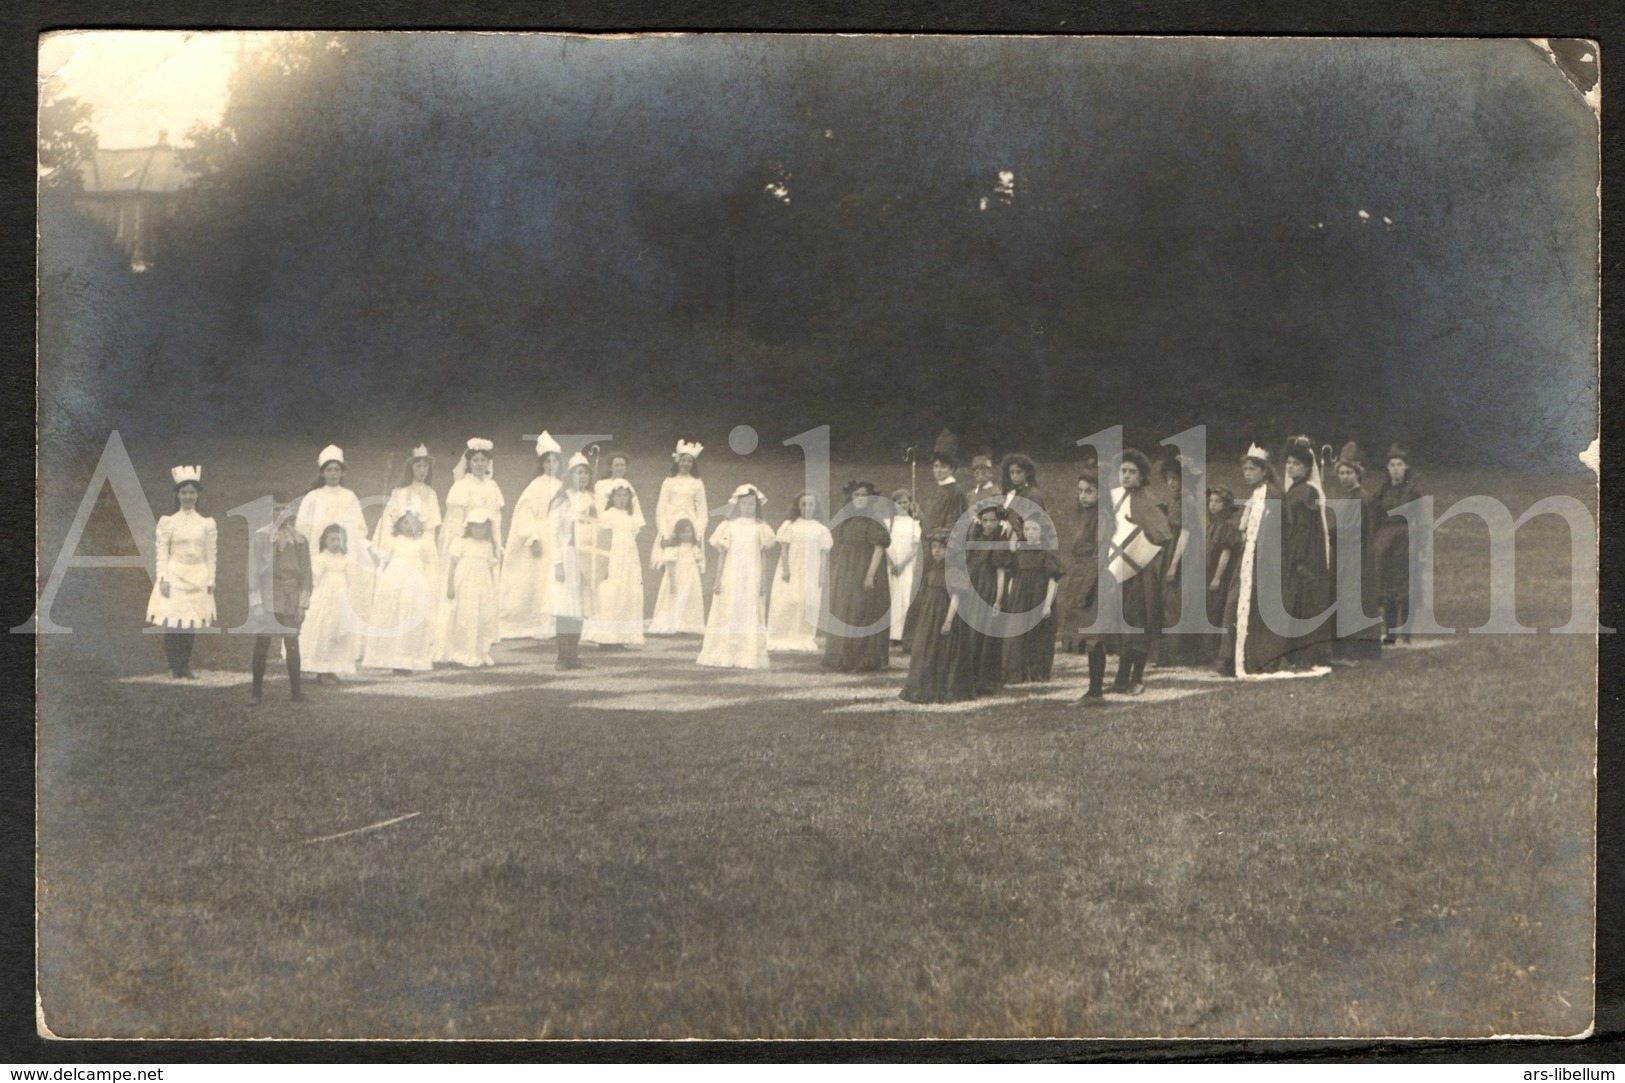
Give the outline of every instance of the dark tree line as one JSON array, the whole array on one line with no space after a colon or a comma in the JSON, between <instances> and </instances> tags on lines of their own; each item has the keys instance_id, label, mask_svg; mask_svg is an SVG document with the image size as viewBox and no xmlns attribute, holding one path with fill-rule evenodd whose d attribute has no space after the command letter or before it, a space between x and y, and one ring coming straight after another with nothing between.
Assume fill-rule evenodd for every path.
<instances>
[{"instance_id":1,"label":"dark tree line","mask_svg":"<svg viewBox=\"0 0 1625 1083\"><path fill-rule=\"evenodd\" d=\"M192 133L186 161L197 177L166 241L166 260L138 286L107 284L119 312L96 342L106 373L132 403L152 381L186 383L210 406L200 424L238 425L343 411L534 414L533 403L618 425L656 411L739 421L770 415L788 431L828 422L877 447L918 442L946 423L978 442L1048 451L1114 422L1152 440L1206 421L1219 439L1276 438L1293 428L1331 440L1404 438L1458 452L1572 430L1575 358L1586 355L1588 265L1560 267L1595 231L1574 167L1585 162L1588 112L1563 99L1542 62L1519 43L1319 43L693 37L623 41L505 35L308 35L244 56L221 125ZM1518 402L1505 389L1517 380L1555 389Z\"/></svg>"}]
</instances>

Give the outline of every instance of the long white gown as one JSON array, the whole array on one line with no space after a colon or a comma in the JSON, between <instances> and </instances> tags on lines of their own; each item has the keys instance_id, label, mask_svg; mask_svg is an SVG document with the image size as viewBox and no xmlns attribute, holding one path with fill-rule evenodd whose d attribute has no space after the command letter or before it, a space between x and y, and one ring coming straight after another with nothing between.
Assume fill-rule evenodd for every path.
<instances>
[{"instance_id":1,"label":"long white gown","mask_svg":"<svg viewBox=\"0 0 1625 1083\"><path fill-rule=\"evenodd\" d=\"M779 564L772 578L768 619L769 651L815 652L821 649L816 640L816 617L822 610L826 560L834 541L828 527L815 519L800 518L785 521L778 530L777 539L780 547Z\"/></svg>"},{"instance_id":2,"label":"long white gown","mask_svg":"<svg viewBox=\"0 0 1625 1083\"><path fill-rule=\"evenodd\" d=\"M450 661L438 634L446 625L446 610L445 587L449 567L448 552L451 544L464 536L468 513L475 508L482 508L491 514L491 536L493 547L502 535L502 511L505 506L505 499L497 483L490 477L481 478L470 472L455 481L447 495L444 520L440 536L440 558L436 579L437 615L436 620L437 634L434 658L435 662Z\"/></svg>"},{"instance_id":3,"label":"long white gown","mask_svg":"<svg viewBox=\"0 0 1625 1083\"><path fill-rule=\"evenodd\" d=\"M497 637L496 557L491 541L464 537L453 541L448 553L448 560L452 565L449 574L454 587L455 599L448 599L441 639L445 661L469 667L491 666L495 663L490 650Z\"/></svg>"},{"instance_id":4,"label":"long white gown","mask_svg":"<svg viewBox=\"0 0 1625 1083\"><path fill-rule=\"evenodd\" d=\"M336 523L345 529L345 558L350 565L346 578L346 595L350 604L343 612L346 633L351 633L359 658L372 600L374 563L364 516L356 493L341 485L324 486L309 491L301 498L295 520L295 529L305 537L310 551L313 576L317 557L321 555L321 536L326 527Z\"/></svg>"},{"instance_id":5,"label":"long white gown","mask_svg":"<svg viewBox=\"0 0 1625 1083\"><path fill-rule=\"evenodd\" d=\"M313 587L311 601L299 634L299 642L302 670L313 673L352 674L356 671L356 660L361 651L361 630L350 609L351 587L357 564L348 555L323 551L312 560Z\"/></svg>"},{"instance_id":6,"label":"long white gown","mask_svg":"<svg viewBox=\"0 0 1625 1083\"><path fill-rule=\"evenodd\" d=\"M764 669L769 667L764 600L761 595L764 552L776 544L771 528L755 519L729 519L719 524L711 536L710 544L723 553L719 591L713 599L700 652L697 661L702 666Z\"/></svg>"},{"instance_id":7,"label":"long white gown","mask_svg":"<svg viewBox=\"0 0 1625 1083\"><path fill-rule=\"evenodd\" d=\"M709 510L703 481L695 476L673 475L663 480L656 508L656 527L660 538L671 538L674 534L676 523L682 519L688 519L694 527L696 537L703 537L709 518Z\"/></svg>"},{"instance_id":8,"label":"long white gown","mask_svg":"<svg viewBox=\"0 0 1625 1083\"><path fill-rule=\"evenodd\" d=\"M893 518L889 531L891 540L887 550L890 593L890 640L898 643L902 638L907 611L917 590L921 533L920 523L910 516L898 515ZM897 571L890 571L891 566L896 566Z\"/></svg>"},{"instance_id":9,"label":"long white gown","mask_svg":"<svg viewBox=\"0 0 1625 1083\"><path fill-rule=\"evenodd\" d=\"M554 583L551 536L547 521L548 507L562 484L555 476L539 475L530 482L514 506L511 526L502 561L499 591L499 634L502 639L525 638L545 639L555 635L555 622L551 612L549 599ZM541 554L532 553L532 542L541 542Z\"/></svg>"},{"instance_id":10,"label":"long white gown","mask_svg":"<svg viewBox=\"0 0 1625 1083\"><path fill-rule=\"evenodd\" d=\"M652 636L684 633L701 634L705 631L706 614L703 581L705 562L703 547L696 543L667 546L657 542L651 555L651 568L664 569L648 631Z\"/></svg>"},{"instance_id":11,"label":"long white gown","mask_svg":"<svg viewBox=\"0 0 1625 1083\"><path fill-rule=\"evenodd\" d=\"M637 543L637 536L642 527L641 521L628 512L614 507L600 512L599 523L600 533L607 531L610 539L605 576L596 583L597 596L596 615L583 626L583 641L592 643L637 645L644 643L643 624L644 590L641 555Z\"/></svg>"},{"instance_id":12,"label":"long white gown","mask_svg":"<svg viewBox=\"0 0 1625 1083\"><path fill-rule=\"evenodd\" d=\"M442 519L438 498L430 486L416 482L393 490L374 534L374 544L381 566L375 575L368 630L362 656L362 666L421 671L432 669L437 599L438 540L436 533ZM419 536L396 532L396 526L409 511L423 527Z\"/></svg>"},{"instance_id":13,"label":"long white gown","mask_svg":"<svg viewBox=\"0 0 1625 1083\"><path fill-rule=\"evenodd\" d=\"M215 598L210 590L215 584L218 533L215 521L192 510L180 510L159 519L156 528L156 556L155 579L147 607L147 622L169 628L194 628L207 626L216 620ZM170 588L169 597L164 598L159 583L166 580Z\"/></svg>"}]
</instances>

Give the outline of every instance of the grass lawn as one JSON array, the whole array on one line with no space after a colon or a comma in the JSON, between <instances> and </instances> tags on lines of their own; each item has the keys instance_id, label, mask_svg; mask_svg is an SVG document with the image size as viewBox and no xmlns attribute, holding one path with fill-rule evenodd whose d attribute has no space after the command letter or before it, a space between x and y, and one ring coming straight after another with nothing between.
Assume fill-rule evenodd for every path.
<instances>
[{"instance_id":1,"label":"grass lawn","mask_svg":"<svg viewBox=\"0 0 1625 1083\"><path fill-rule=\"evenodd\" d=\"M130 680L163 669L158 643L138 630L148 580L133 570L74 571L55 614L75 635L41 637L39 760L39 983L46 1025L70 1036L679 1037L1180 1036L1576 1034L1592 1021L1595 641L1577 636L1457 636L1389 651L1382 662L1310 680L1237 684L1154 670L1146 699L1089 713L1069 706L1082 675L1069 659L1055 685L962 711L916 711L893 699L903 675L828 679L810 658L777 656L769 675L725 675L691 666L694 639L590 656L598 667L582 677L556 675L547 645L506 649L497 670L319 688L298 708L274 680L264 709L249 710L246 685ZM1568 540L1555 520L1526 527L1518 557L1523 621L1548 628L1567 620ZM1483 529L1463 522L1439 536L1440 614L1446 624L1481 624L1488 612ZM309 474L304 461L225 460L209 464L206 514L252 499L258 473ZM1461 473L1430 479L1443 504L1472 491L1502 496L1516 515L1556 482ZM47 493L44 553L51 558L99 448L63 467L59 494ZM242 521L223 527L221 607L228 625L241 618ZM198 663L219 673L246 674L249 643L231 635L199 644ZM795 483L793 459L759 472L775 524ZM133 449L158 509L170 449ZM122 525L102 509L84 551L119 551ZM713 502L744 477L719 460ZM498 471L512 502L522 472L510 456ZM659 482L633 474L649 507ZM900 482L893 466L868 471L886 486ZM326 837L414 813L378 830Z\"/></svg>"}]
</instances>

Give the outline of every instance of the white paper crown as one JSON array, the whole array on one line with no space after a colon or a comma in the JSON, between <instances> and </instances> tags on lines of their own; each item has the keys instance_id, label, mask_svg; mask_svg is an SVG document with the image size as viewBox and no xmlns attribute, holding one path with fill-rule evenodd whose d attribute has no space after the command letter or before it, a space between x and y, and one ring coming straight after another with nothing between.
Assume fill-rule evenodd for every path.
<instances>
[{"instance_id":1,"label":"white paper crown","mask_svg":"<svg viewBox=\"0 0 1625 1083\"><path fill-rule=\"evenodd\" d=\"M344 452L338 445L328 445L318 455L318 467L324 467L326 463L335 461L344 464Z\"/></svg>"},{"instance_id":2,"label":"white paper crown","mask_svg":"<svg viewBox=\"0 0 1625 1083\"><path fill-rule=\"evenodd\" d=\"M1269 462L1268 453L1262 448L1255 444L1251 444L1244 458L1256 459L1262 462Z\"/></svg>"},{"instance_id":3,"label":"white paper crown","mask_svg":"<svg viewBox=\"0 0 1625 1083\"><path fill-rule=\"evenodd\" d=\"M745 495L754 495L759 506L767 504L767 499L757 487L752 484L747 483L739 486L732 494L729 499L730 504L736 502Z\"/></svg>"},{"instance_id":4,"label":"white paper crown","mask_svg":"<svg viewBox=\"0 0 1625 1083\"><path fill-rule=\"evenodd\" d=\"M535 454L539 457L548 453L562 453L562 448L558 443L545 429L538 438L535 447Z\"/></svg>"},{"instance_id":5,"label":"white paper crown","mask_svg":"<svg viewBox=\"0 0 1625 1083\"><path fill-rule=\"evenodd\" d=\"M426 459L431 457L427 446L423 444L419 444L411 451L411 459Z\"/></svg>"},{"instance_id":6,"label":"white paper crown","mask_svg":"<svg viewBox=\"0 0 1625 1083\"><path fill-rule=\"evenodd\" d=\"M178 486L183 483L189 482L201 485L202 467L199 465L181 465L173 468L171 472L174 485Z\"/></svg>"},{"instance_id":7,"label":"white paper crown","mask_svg":"<svg viewBox=\"0 0 1625 1083\"><path fill-rule=\"evenodd\" d=\"M489 453L493 451L494 445L491 440L482 438L470 438L467 443L467 450L470 452L484 452Z\"/></svg>"},{"instance_id":8,"label":"white paper crown","mask_svg":"<svg viewBox=\"0 0 1625 1083\"><path fill-rule=\"evenodd\" d=\"M591 463L584 454L577 452L571 456L568 465L571 469L580 466L591 467Z\"/></svg>"},{"instance_id":9,"label":"white paper crown","mask_svg":"<svg viewBox=\"0 0 1625 1083\"><path fill-rule=\"evenodd\" d=\"M487 509L482 507L477 507L470 510L465 517L465 524L488 522L492 520L491 512Z\"/></svg>"},{"instance_id":10,"label":"white paper crown","mask_svg":"<svg viewBox=\"0 0 1625 1083\"><path fill-rule=\"evenodd\" d=\"M697 442L678 440L673 456L674 460L686 454L697 459L703 450L703 445Z\"/></svg>"}]
</instances>

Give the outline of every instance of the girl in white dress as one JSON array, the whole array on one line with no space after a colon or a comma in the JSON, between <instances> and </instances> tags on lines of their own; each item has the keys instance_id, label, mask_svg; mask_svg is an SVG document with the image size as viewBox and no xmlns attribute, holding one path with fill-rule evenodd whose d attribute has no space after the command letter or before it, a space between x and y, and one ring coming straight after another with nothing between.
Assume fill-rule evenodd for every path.
<instances>
[{"instance_id":1,"label":"girl in white dress","mask_svg":"<svg viewBox=\"0 0 1625 1083\"><path fill-rule=\"evenodd\" d=\"M896 510L889 526L890 540L887 553L890 593L890 627L889 638L892 644L901 645L907 612L914 598L918 583L919 557L921 545L921 529L919 521L913 516L912 494L907 490L899 489L891 497Z\"/></svg>"},{"instance_id":2,"label":"girl in white dress","mask_svg":"<svg viewBox=\"0 0 1625 1083\"><path fill-rule=\"evenodd\" d=\"M309 608L298 638L303 670L315 673L320 684L338 684L338 675L354 674L361 641L360 629L350 609L352 561L349 557L347 531L339 523L331 523L324 528L318 539L319 550L312 560L312 594Z\"/></svg>"},{"instance_id":3,"label":"girl in white dress","mask_svg":"<svg viewBox=\"0 0 1625 1083\"><path fill-rule=\"evenodd\" d=\"M462 666L479 667L494 665L491 649L498 636L498 612L496 582L497 561L491 514L487 508L475 507L467 513L463 536L453 541L448 549L445 623L441 632L445 660Z\"/></svg>"},{"instance_id":4,"label":"girl in white dress","mask_svg":"<svg viewBox=\"0 0 1625 1083\"><path fill-rule=\"evenodd\" d=\"M378 560L362 666L393 669L397 675L432 669L437 603L438 533L442 519L439 499L431 486L433 461L426 446L420 445L411 452L402 484L391 493L375 531L373 544Z\"/></svg>"},{"instance_id":5,"label":"girl in white dress","mask_svg":"<svg viewBox=\"0 0 1625 1083\"><path fill-rule=\"evenodd\" d=\"M491 543L500 562L502 555L500 541L505 500L494 478L494 446L489 439L471 438L453 469L455 481L446 499L445 516L440 538L441 552L439 582L444 583L448 574L450 545L464 535L464 528L471 512L478 508L489 514ZM433 657L436 662L451 661L438 637ZM442 597L436 626L442 630L446 627L445 614L448 602Z\"/></svg>"},{"instance_id":6,"label":"girl in white dress","mask_svg":"<svg viewBox=\"0 0 1625 1083\"><path fill-rule=\"evenodd\" d=\"M595 492L601 513L610 507L610 495L613 489L619 485L626 485L631 491L631 503L629 514L640 529L647 525L637 493L627 478L630 462L629 456L621 452L614 452L608 460L609 476L598 480L595 484Z\"/></svg>"},{"instance_id":7,"label":"girl in white dress","mask_svg":"<svg viewBox=\"0 0 1625 1083\"><path fill-rule=\"evenodd\" d=\"M754 485L741 485L731 497L728 517L714 530L709 543L721 552L715 598L711 606L698 663L703 666L764 669L769 667L765 613L764 553L776 545L772 530L756 516L766 499Z\"/></svg>"},{"instance_id":8,"label":"girl in white dress","mask_svg":"<svg viewBox=\"0 0 1625 1083\"><path fill-rule=\"evenodd\" d=\"M629 483L616 479L608 490L609 506L601 511L599 519L600 539L607 531L609 543L605 575L597 584L597 604L595 617L584 624L582 640L608 647L642 644L644 595L642 561L637 542L644 523L634 513L635 494Z\"/></svg>"},{"instance_id":9,"label":"girl in white dress","mask_svg":"<svg viewBox=\"0 0 1625 1083\"><path fill-rule=\"evenodd\" d=\"M555 630L549 599L553 583L547 512L554 496L560 490L561 447L547 432L543 431L536 443L537 468L535 476L515 504L503 558L499 588L499 633L501 638L550 638Z\"/></svg>"},{"instance_id":10,"label":"girl in white dress","mask_svg":"<svg viewBox=\"0 0 1625 1083\"><path fill-rule=\"evenodd\" d=\"M699 478L697 459L704 448L701 444L679 440L674 451L672 473L662 483L657 505L656 524L658 535L663 538L672 537L678 520L687 518L700 531L709 521L709 508L703 483Z\"/></svg>"},{"instance_id":11,"label":"girl in white dress","mask_svg":"<svg viewBox=\"0 0 1625 1083\"><path fill-rule=\"evenodd\" d=\"M158 520L156 528L156 555L155 582L147 606L147 622L165 629L163 637L166 660L173 676L178 679L195 679L190 666L194 630L209 626L217 619L214 595L218 535L215 521L195 511L201 491L201 466L176 466L171 472L177 511Z\"/></svg>"},{"instance_id":12,"label":"girl in white dress","mask_svg":"<svg viewBox=\"0 0 1625 1083\"><path fill-rule=\"evenodd\" d=\"M678 520L672 537L657 541L651 556L650 567L664 570L648 632L654 635L681 634L704 634L706 618L703 579L706 565L704 552L691 521L685 518Z\"/></svg>"},{"instance_id":13,"label":"girl in white dress","mask_svg":"<svg viewBox=\"0 0 1625 1083\"><path fill-rule=\"evenodd\" d=\"M805 491L797 496L789 515L777 532L779 555L777 573L773 576L768 619L768 646L770 651L818 651L816 620L822 608L827 576L827 556L833 545L833 539L819 512L819 503L815 492Z\"/></svg>"},{"instance_id":14,"label":"girl in white dress","mask_svg":"<svg viewBox=\"0 0 1625 1083\"><path fill-rule=\"evenodd\" d=\"M597 502L592 490L590 464L584 455L577 453L570 458L564 487L552 498L548 513L554 581L550 600L557 627L558 668L568 670L586 668L579 658L579 647L585 621L595 616L596 596L593 572L598 530Z\"/></svg>"},{"instance_id":15,"label":"girl in white dress","mask_svg":"<svg viewBox=\"0 0 1625 1083\"><path fill-rule=\"evenodd\" d=\"M344 451L336 445L329 445L318 454L319 475L300 503L294 526L309 544L313 573L321 548L320 538L327 527L335 524L342 527L345 535L345 555L352 566L346 575L348 604L339 614L346 626L347 640L355 645L358 659L362 647L372 598L374 561L362 508L355 493L342 484L346 472Z\"/></svg>"}]
</instances>

